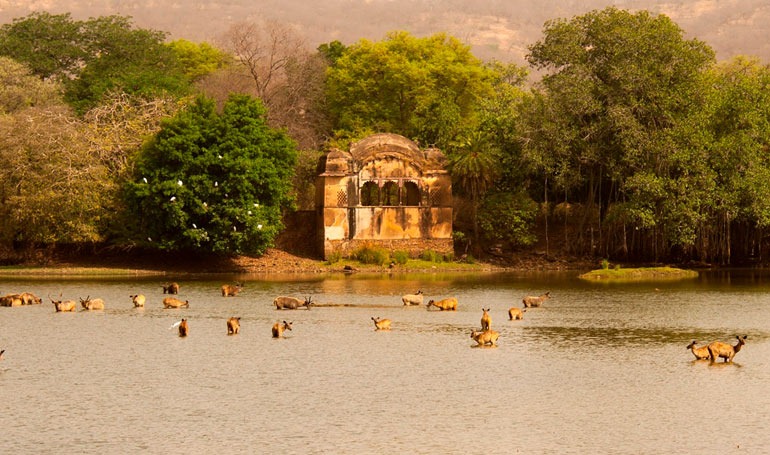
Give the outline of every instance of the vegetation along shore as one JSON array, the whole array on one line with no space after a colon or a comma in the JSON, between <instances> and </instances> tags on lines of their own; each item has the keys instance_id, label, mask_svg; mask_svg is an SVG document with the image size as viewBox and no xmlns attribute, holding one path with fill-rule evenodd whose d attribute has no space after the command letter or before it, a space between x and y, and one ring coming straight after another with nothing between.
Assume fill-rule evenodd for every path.
<instances>
[{"instance_id":1,"label":"vegetation along shore","mask_svg":"<svg viewBox=\"0 0 770 455\"><path fill-rule=\"evenodd\" d=\"M421 37L397 30L376 41L308 43L298 31L281 23L237 22L211 43L169 39L166 31L139 28L127 16L102 16L79 21L67 13L33 12L0 26L0 219L0 263L8 265L108 266L133 270L327 271L353 267L379 270L531 268L594 268L601 259L630 264L764 265L768 257L770 213L770 127L770 67L751 55L720 62L709 44L691 36L667 15L609 7L568 18L554 18L543 25L542 38L528 45L527 67L499 60L484 61L459 39L443 32ZM360 248L329 259L314 244L319 226L289 221L299 214L316 214L318 163L374 133L397 133L423 148L441 150L451 182L451 254L421 256L392 249L368 257ZM406 199L421 210L440 193L419 191ZM398 201L384 181L365 200ZM339 204L361 205L353 188L352 196L331 195Z\"/></svg>"}]
</instances>

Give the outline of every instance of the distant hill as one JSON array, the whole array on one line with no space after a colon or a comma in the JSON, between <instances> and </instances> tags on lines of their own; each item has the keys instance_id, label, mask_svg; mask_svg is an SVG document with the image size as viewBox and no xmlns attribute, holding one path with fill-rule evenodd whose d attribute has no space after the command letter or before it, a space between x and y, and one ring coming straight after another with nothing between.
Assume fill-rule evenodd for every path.
<instances>
[{"instance_id":1,"label":"distant hill","mask_svg":"<svg viewBox=\"0 0 770 455\"><path fill-rule=\"evenodd\" d=\"M766 0L461 0L328 0L316 2L300 0L0 0L0 23L6 23L35 11L58 13L69 12L77 19L114 14L131 15L139 27L168 31L173 39L182 38L194 41L213 41L235 21L269 19L295 25L306 38L310 47L336 39L348 45L362 38L381 40L387 31L403 29L418 36L444 31L472 45L476 55L485 59L494 58L523 64L528 45L540 38L544 21L561 17L567 18L610 5L633 11L643 9L668 15L685 30L688 37L698 37L716 50L718 59L722 60L741 54L759 57L763 62L770 62L770 3Z\"/></svg>"}]
</instances>

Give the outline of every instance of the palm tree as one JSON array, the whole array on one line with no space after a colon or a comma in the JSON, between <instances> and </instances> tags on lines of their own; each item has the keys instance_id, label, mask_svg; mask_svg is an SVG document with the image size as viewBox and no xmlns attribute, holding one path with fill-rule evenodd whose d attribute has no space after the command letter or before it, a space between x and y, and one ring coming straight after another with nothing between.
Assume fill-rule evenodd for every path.
<instances>
[{"instance_id":1,"label":"palm tree","mask_svg":"<svg viewBox=\"0 0 770 455\"><path fill-rule=\"evenodd\" d=\"M478 246L479 240L479 233L477 213L480 202L485 194L493 185L496 179L500 174L500 162L497 149L492 143L488 134L481 131L474 131L452 145L449 156L449 169L454 183L462 193L466 194L471 199L474 240Z\"/></svg>"}]
</instances>

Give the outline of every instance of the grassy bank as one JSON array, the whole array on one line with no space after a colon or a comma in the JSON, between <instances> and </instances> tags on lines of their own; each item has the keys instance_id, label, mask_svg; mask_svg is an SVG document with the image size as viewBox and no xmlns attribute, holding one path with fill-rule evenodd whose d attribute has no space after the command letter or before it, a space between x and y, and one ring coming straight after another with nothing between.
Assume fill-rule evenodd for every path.
<instances>
[{"instance_id":1,"label":"grassy bank","mask_svg":"<svg viewBox=\"0 0 770 455\"><path fill-rule=\"evenodd\" d=\"M590 271L579 276L582 279L590 281L611 281L615 282L620 281L649 281L689 279L698 277L698 271L681 269L673 267L643 267L639 268L629 268L599 269Z\"/></svg>"},{"instance_id":2,"label":"grassy bank","mask_svg":"<svg viewBox=\"0 0 770 455\"><path fill-rule=\"evenodd\" d=\"M87 277L92 276L96 277L101 276L113 276L117 277L128 276L145 276L162 275L166 273L162 271L120 268L98 267L59 267L55 266L51 267L36 267L14 266L0 267L0 277L29 276L47 276L51 277L60 276L80 276Z\"/></svg>"}]
</instances>

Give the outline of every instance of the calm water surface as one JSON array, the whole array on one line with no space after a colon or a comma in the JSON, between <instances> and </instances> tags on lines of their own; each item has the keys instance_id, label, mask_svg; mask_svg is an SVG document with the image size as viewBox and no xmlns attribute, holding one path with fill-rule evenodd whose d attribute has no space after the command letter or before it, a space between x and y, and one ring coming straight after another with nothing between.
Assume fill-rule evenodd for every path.
<instances>
[{"instance_id":1,"label":"calm water surface","mask_svg":"<svg viewBox=\"0 0 770 455\"><path fill-rule=\"evenodd\" d=\"M581 454L768 453L770 444L770 275L736 271L707 274L696 280L676 283L600 285L580 282L571 274L452 274L290 277L230 276L179 278L181 299L190 301L190 309L164 310L159 279L0 279L0 293L31 291L47 300L43 305L0 309L0 349L6 350L0 369L0 445L3 453L114 453L445 454ZM749 341L731 365L696 361L685 348L689 342L730 341L745 333ZM55 313L46 295L102 297L108 303L105 312ZM429 298L457 297L460 303L456 313L401 306L400 295L420 290ZM480 326L481 308L491 308L492 328L501 333L498 348L471 348L470 329ZM310 310L276 311L271 302L276 295L312 296L322 306ZM507 309L520 304L522 295L553 293L543 307L528 310L523 321L507 321ZM221 298L219 285L243 279L247 287L237 298ZM294 321L285 339L271 339L270 328L278 320ZM190 323L190 336L181 339L170 327L184 316ZM393 319L391 332L374 332L372 316ZM241 316L241 334L226 336L226 318ZM128 296L140 292L148 296L146 309L134 309Z\"/></svg>"}]
</instances>

